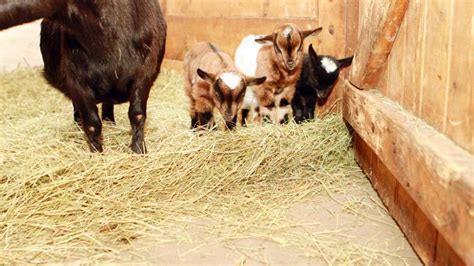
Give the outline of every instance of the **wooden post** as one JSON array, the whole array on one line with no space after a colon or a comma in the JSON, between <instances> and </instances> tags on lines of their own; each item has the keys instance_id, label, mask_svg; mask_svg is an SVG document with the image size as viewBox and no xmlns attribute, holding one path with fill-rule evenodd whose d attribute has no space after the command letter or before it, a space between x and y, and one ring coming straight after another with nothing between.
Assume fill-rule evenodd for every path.
<instances>
[{"instance_id":1,"label":"wooden post","mask_svg":"<svg viewBox=\"0 0 474 266\"><path fill-rule=\"evenodd\" d=\"M397 36L397 34L403 20L409 4L409 0L392 0L388 1L373 0L365 2L371 6L365 9L360 19L361 23L361 28L359 34L359 45L352 68L350 79L353 84L360 88L375 88L387 65L387 60Z\"/></svg>"}]
</instances>

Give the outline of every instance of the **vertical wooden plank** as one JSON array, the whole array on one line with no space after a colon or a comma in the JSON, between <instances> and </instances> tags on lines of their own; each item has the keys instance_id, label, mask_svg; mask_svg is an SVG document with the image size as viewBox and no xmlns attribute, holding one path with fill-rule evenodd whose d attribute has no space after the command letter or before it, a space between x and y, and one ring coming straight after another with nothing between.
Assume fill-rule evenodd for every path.
<instances>
[{"instance_id":1,"label":"vertical wooden plank","mask_svg":"<svg viewBox=\"0 0 474 266\"><path fill-rule=\"evenodd\" d=\"M323 27L323 32L319 34L318 39L320 42L318 49L319 53L334 56L338 58L345 56L345 47L346 29L345 24L346 0L319 0L320 26ZM340 107L342 106L340 100L342 98L343 82L338 82L333 91L325 103L317 110L320 112L324 112L332 107L336 104Z\"/></svg>"},{"instance_id":2,"label":"vertical wooden plank","mask_svg":"<svg viewBox=\"0 0 474 266\"><path fill-rule=\"evenodd\" d=\"M471 23L471 36L470 57L470 67L471 77L470 81L471 85L471 96L470 113L473 114L474 112L474 87L473 89L474 83L474 18ZM474 120L471 120L470 130L471 134L471 149L470 147L471 154L474 154ZM471 14L474 14L474 3L471 8Z\"/></svg>"},{"instance_id":3,"label":"vertical wooden plank","mask_svg":"<svg viewBox=\"0 0 474 266\"><path fill-rule=\"evenodd\" d=\"M395 42L390 55L389 59L388 78L387 82L388 88L388 97L400 104L402 104L403 96L403 90L405 86L404 82L405 56L405 45L406 23L406 18L402 23Z\"/></svg>"},{"instance_id":4,"label":"vertical wooden plank","mask_svg":"<svg viewBox=\"0 0 474 266\"><path fill-rule=\"evenodd\" d=\"M427 2L428 5L427 10L425 54L424 63L424 77L422 82L423 86L423 94L421 112L421 118L440 131L442 132L445 112L445 103L447 89L446 84L448 77L449 56L450 52L449 41L449 33L451 17L450 13L452 0L433 0Z\"/></svg>"},{"instance_id":5,"label":"vertical wooden plank","mask_svg":"<svg viewBox=\"0 0 474 266\"><path fill-rule=\"evenodd\" d=\"M388 96L388 77L390 69L390 64L384 71L384 72L381 76L380 81L379 79L378 89L383 95Z\"/></svg>"},{"instance_id":6,"label":"vertical wooden plank","mask_svg":"<svg viewBox=\"0 0 474 266\"><path fill-rule=\"evenodd\" d=\"M472 25L471 21L473 1L454 1L454 20L451 28L452 32L451 51L450 77L448 83L448 90L446 112L444 127L445 134L461 146L467 150L471 150L472 131L472 127L471 123L474 123L474 114L470 110L472 103L471 65L472 63L471 59Z\"/></svg>"},{"instance_id":7,"label":"vertical wooden plank","mask_svg":"<svg viewBox=\"0 0 474 266\"><path fill-rule=\"evenodd\" d=\"M470 113L473 114L474 112L474 87L473 89L474 83L474 18L471 23L471 41L470 54L470 58L471 86L471 96ZM471 149L470 147L471 154L474 154L474 120L471 120L470 130L471 134ZM471 14L474 14L474 3L471 8Z\"/></svg>"},{"instance_id":8,"label":"vertical wooden plank","mask_svg":"<svg viewBox=\"0 0 474 266\"><path fill-rule=\"evenodd\" d=\"M166 16L167 14L167 0L161 0L159 1L162 9L163 14Z\"/></svg>"},{"instance_id":9,"label":"vertical wooden plank","mask_svg":"<svg viewBox=\"0 0 474 266\"><path fill-rule=\"evenodd\" d=\"M423 7L427 1L411 0L409 6L406 19L408 25L406 29L406 45L404 61L405 66L404 97L403 105L405 109L415 114L418 111L420 98L420 83L422 59L421 52L423 40L423 32L424 28L423 19Z\"/></svg>"},{"instance_id":10,"label":"vertical wooden plank","mask_svg":"<svg viewBox=\"0 0 474 266\"><path fill-rule=\"evenodd\" d=\"M358 42L359 18L359 1L346 0L346 10L345 29L346 27L345 34L346 38L345 39L345 56L349 56L354 55ZM346 80L350 74L347 68L343 73L343 76Z\"/></svg>"}]
</instances>

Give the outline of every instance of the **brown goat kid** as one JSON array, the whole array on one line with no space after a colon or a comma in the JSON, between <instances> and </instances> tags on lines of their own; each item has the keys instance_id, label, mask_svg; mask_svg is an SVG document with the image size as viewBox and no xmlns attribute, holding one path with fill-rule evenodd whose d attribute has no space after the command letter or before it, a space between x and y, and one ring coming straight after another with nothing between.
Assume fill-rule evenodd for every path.
<instances>
[{"instance_id":1,"label":"brown goat kid","mask_svg":"<svg viewBox=\"0 0 474 266\"><path fill-rule=\"evenodd\" d=\"M66 0L0 0L0 30L43 18L41 29L41 50L45 66L44 75L48 82L71 100L74 108L74 120L82 125L92 151L102 152L102 122L98 112L97 104L102 103L102 119L114 121L114 105L126 102L130 103L128 114L132 129L131 149L136 153L146 153L144 131L147 102L150 90L159 72L164 55L167 27L158 0L119 0L109 1L87 0L76 1Z\"/></svg>"},{"instance_id":2,"label":"brown goat kid","mask_svg":"<svg viewBox=\"0 0 474 266\"><path fill-rule=\"evenodd\" d=\"M256 48L259 49L256 60L257 64L255 74L257 76L266 76L267 78L265 82L254 89L255 95L259 105L259 111L264 121L267 120L282 124L288 121L288 113L291 108L290 104L294 96L296 88L296 84L302 70L304 53L303 51L304 43L304 39L311 35L321 32L322 28L303 31L293 24L285 24L275 29L273 34L254 39L256 43L266 44ZM248 74L248 71L241 69L244 73ZM245 48L243 52L245 56Z\"/></svg>"},{"instance_id":3,"label":"brown goat kid","mask_svg":"<svg viewBox=\"0 0 474 266\"><path fill-rule=\"evenodd\" d=\"M229 130L235 128L237 120L237 115L242 105L247 86L257 85L265 82L266 77L246 77L236 68L232 59L229 55L220 51L212 43L199 43L195 45L186 53L184 61L185 70L184 75L185 91L190 100L191 129L212 129L215 124L213 116L213 109L217 108L225 120L226 126Z\"/></svg>"}]
</instances>

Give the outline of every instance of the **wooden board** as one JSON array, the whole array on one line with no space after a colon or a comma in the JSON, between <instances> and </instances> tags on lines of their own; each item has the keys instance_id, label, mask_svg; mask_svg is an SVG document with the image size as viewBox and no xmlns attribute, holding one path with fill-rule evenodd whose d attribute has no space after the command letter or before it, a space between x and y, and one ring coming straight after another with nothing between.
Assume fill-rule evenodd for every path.
<instances>
[{"instance_id":1,"label":"wooden board","mask_svg":"<svg viewBox=\"0 0 474 266\"><path fill-rule=\"evenodd\" d=\"M363 170L369 177L374 188L376 190L389 211L402 230L421 260L427 265L464 265L461 259L447 243L444 238L432 224L426 215L418 206L409 194L405 189L377 156L367 143L356 133L354 135L354 147L356 159Z\"/></svg>"},{"instance_id":2,"label":"wooden board","mask_svg":"<svg viewBox=\"0 0 474 266\"><path fill-rule=\"evenodd\" d=\"M405 109L415 114L419 114L421 94L421 84L420 80L422 65L424 58L424 49L422 49L424 42L424 23L426 22L424 13L427 9L423 8L427 5L427 1L410 1L404 23L410 25L406 27L405 36L405 51L402 57L405 62L389 62L391 68L401 68L397 63L403 64L405 71L403 86L404 87L398 86L398 82L392 85L394 89L403 90L404 97L402 105L403 105ZM398 46L396 43L394 49Z\"/></svg>"},{"instance_id":3,"label":"wooden board","mask_svg":"<svg viewBox=\"0 0 474 266\"><path fill-rule=\"evenodd\" d=\"M405 34L407 29L406 21L405 19L400 27L398 36L395 41L393 48L390 54L389 60L395 63L393 64L389 64L387 70L387 90L385 95L389 97L399 103L403 103L403 96L404 90L399 88L404 88L405 64L404 65L405 56L405 42L406 38Z\"/></svg>"},{"instance_id":4,"label":"wooden board","mask_svg":"<svg viewBox=\"0 0 474 266\"><path fill-rule=\"evenodd\" d=\"M474 73L471 71L474 67L473 52L474 54L473 39L474 37L472 33L474 29L471 22L472 18L474 5L473 1L454 1L453 5L453 16L454 18L451 29L451 57L449 69L449 78L447 82L447 95L444 113L443 130L447 136L469 149L474 153L474 145L473 141L474 131L474 98L472 85Z\"/></svg>"},{"instance_id":5,"label":"wooden board","mask_svg":"<svg viewBox=\"0 0 474 266\"><path fill-rule=\"evenodd\" d=\"M474 187L473 168L474 156L456 145L444 136L422 121L411 115L393 102L376 91L362 91L348 84L345 91L344 104L344 117L371 148L376 155L409 194L439 232L467 264L474 264L474 246L471 239L474 234Z\"/></svg>"},{"instance_id":6,"label":"wooden board","mask_svg":"<svg viewBox=\"0 0 474 266\"><path fill-rule=\"evenodd\" d=\"M426 48L423 67L424 71L422 82L421 105L421 112L420 117L441 132L443 132L443 127L447 87L446 85L449 78L449 74L448 70L451 53L450 38L450 27L452 18L451 9L452 0L433 0L429 2L427 9L427 20L430 23L426 23Z\"/></svg>"},{"instance_id":7,"label":"wooden board","mask_svg":"<svg viewBox=\"0 0 474 266\"><path fill-rule=\"evenodd\" d=\"M224 17L241 18L309 18L313 19L318 17L318 9L319 5L318 0L308 0L304 1L284 0L275 1L267 0L254 0L250 1L234 0L228 0L224 1L220 0L179 1L175 0L165 0L166 4L166 14L172 16L200 17L204 16L209 17L220 18Z\"/></svg>"},{"instance_id":8,"label":"wooden board","mask_svg":"<svg viewBox=\"0 0 474 266\"><path fill-rule=\"evenodd\" d=\"M346 5L346 0L335 0L331 1L320 1L320 14L319 18L321 27L323 27L323 32L319 35L317 40L321 41L316 45L318 54L331 55L337 58L344 58L346 55L345 43L346 39L346 17L347 9L352 7L350 5ZM342 95L344 83L342 80L345 74L341 74L341 78L328 98L323 107L317 108L320 113L326 112L330 107L336 107L332 110L342 110Z\"/></svg>"},{"instance_id":9,"label":"wooden board","mask_svg":"<svg viewBox=\"0 0 474 266\"><path fill-rule=\"evenodd\" d=\"M474 48L472 17L474 13L473 1L438 0L436 1L410 1L406 15L388 61L387 71L384 75L387 79L383 84L381 79L376 86L382 93L401 105L407 110L419 117L465 149L474 154L474 104L472 91L474 60L473 52ZM361 5L361 14L365 14L372 9L364 0L365 5Z\"/></svg>"}]
</instances>

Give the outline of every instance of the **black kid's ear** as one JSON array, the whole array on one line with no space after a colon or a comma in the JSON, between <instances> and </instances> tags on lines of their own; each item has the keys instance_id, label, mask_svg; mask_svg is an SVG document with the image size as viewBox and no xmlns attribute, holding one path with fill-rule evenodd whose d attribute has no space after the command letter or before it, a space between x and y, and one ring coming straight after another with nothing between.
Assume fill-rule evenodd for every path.
<instances>
[{"instance_id":1,"label":"black kid's ear","mask_svg":"<svg viewBox=\"0 0 474 266\"><path fill-rule=\"evenodd\" d=\"M216 76L215 74L208 73L200 69L198 69L197 72L198 76L202 79L211 83L215 82Z\"/></svg>"},{"instance_id":2,"label":"black kid's ear","mask_svg":"<svg viewBox=\"0 0 474 266\"><path fill-rule=\"evenodd\" d=\"M269 35L268 35L258 38L255 39L255 42L259 43L264 44L268 42L273 42L273 36L274 38L273 34Z\"/></svg>"},{"instance_id":3,"label":"black kid's ear","mask_svg":"<svg viewBox=\"0 0 474 266\"><path fill-rule=\"evenodd\" d=\"M341 68L344 68L350 66L353 60L353 56L350 57L338 60L339 64L340 69Z\"/></svg>"},{"instance_id":4,"label":"black kid's ear","mask_svg":"<svg viewBox=\"0 0 474 266\"><path fill-rule=\"evenodd\" d=\"M309 30L303 31L301 32L303 39L304 39L311 35L315 35L319 34L322 30L323 29L321 26L320 28Z\"/></svg>"},{"instance_id":5,"label":"black kid's ear","mask_svg":"<svg viewBox=\"0 0 474 266\"><path fill-rule=\"evenodd\" d=\"M259 78L253 77L246 77L247 85L248 86L254 86L259 85L265 82L266 80L266 76L262 77L257 77Z\"/></svg>"},{"instance_id":6,"label":"black kid's ear","mask_svg":"<svg viewBox=\"0 0 474 266\"><path fill-rule=\"evenodd\" d=\"M308 51L311 61L312 64L314 65L318 65L319 63L318 56L315 50L314 49L312 44L310 44Z\"/></svg>"},{"instance_id":7,"label":"black kid's ear","mask_svg":"<svg viewBox=\"0 0 474 266\"><path fill-rule=\"evenodd\" d=\"M313 47L313 44L310 44L308 51L310 55L311 56L315 58L319 57L318 56L316 52Z\"/></svg>"}]
</instances>

